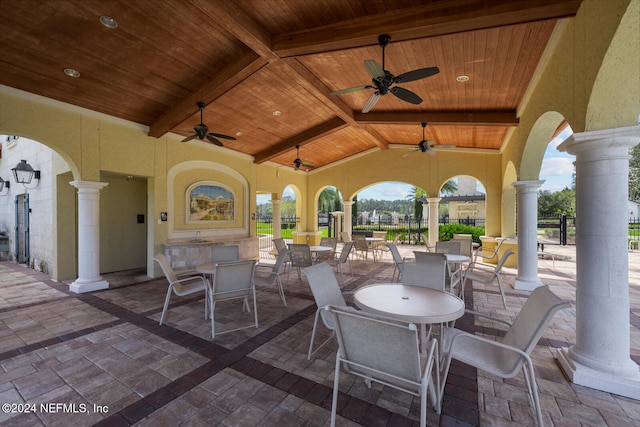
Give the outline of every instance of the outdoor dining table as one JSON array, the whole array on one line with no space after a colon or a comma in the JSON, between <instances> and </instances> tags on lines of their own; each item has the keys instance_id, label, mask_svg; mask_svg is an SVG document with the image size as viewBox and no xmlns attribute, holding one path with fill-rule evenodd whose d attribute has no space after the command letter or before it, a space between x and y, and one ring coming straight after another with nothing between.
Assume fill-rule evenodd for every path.
<instances>
[{"instance_id":1,"label":"outdoor dining table","mask_svg":"<svg viewBox=\"0 0 640 427\"><path fill-rule=\"evenodd\" d=\"M356 306L367 312L395 319L420 325L420 342L422 352L426 353L426 324L440 324L453 321L463 316L465 312L465 305L462 299L450 293L434 289L417 286L394 283L378 283L364 286L356 290L353 295ZM431 397L435 400L435 392Z\"/></svg>"},{"instance_id":2,"label":"outdoor dining table","mask_svg":"<svg viewBox=\"0 0 640 427\"><path fill-rule=\"evenodd\" d=\"M320 254L329 252L333 250L333 248L329 246L314 245L310 245L309 247L312 254L312 258L314 259L314 262L317 261L319 253Z\"/></svg>"},{"instance_id":3,"label":"outdoor dining table","mask_svg":"<svg viewBox=\"0 0 640 427\"><path fill-rule=\"evenodd\" d=\"M365 237L365 239L367 243L373 252L374 262L377 262L377 256L376 243L379 243L385 241L386 239L379 237Z\"/></svg>"}]
</instances>

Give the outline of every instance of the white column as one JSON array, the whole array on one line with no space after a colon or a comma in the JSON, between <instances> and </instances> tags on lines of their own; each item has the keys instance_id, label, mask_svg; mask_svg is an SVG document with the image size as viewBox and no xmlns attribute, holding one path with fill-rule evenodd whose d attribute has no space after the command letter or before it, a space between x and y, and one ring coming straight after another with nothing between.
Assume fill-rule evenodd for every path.
<instances>
[{"instance_id":1,"label":"white column","mask_svg":"<svg viewBox=\"0 0 640 427\"><path fill-rule=\"evenodd\" d=\"M537 238L537 191L544 182L541 180L533 181L517 181L513 183L517 194L517 227L518 273L513 287L517 290L522 290L531 291L536 288L543 285L538 275Z\"/></svg>"},{"instance_id":2,"label":"white column","mask_svg":"<svg viewBox=\"0 0 640 427\"><path fill-rule=\"evenodd\" d=\"M344 231L348 233L350 236L352 233L352 206L354 202L351 200L347 201L343 201L344 209Z\"/></svg>"},{"instance_id":3,"label":"white column","mask_svg":"<svg viewBox=\"0 0 640 427\"><path fill-rule=\"evenodd\" d=\"M273 239L280 238L282 237L281 228L281 206L282 200L278 199L271 199L272 207L272 221L273 235Z\"/></svg>"},{"instance_id":4,"label":"white column","mask_svg":"<svg viewBox=\"0 0 640 427\"><path fill-rule=\"evenodd\" d=\"M576 315L576 343L567 350L559 350L557 357L567 376L576 384L640 400L640 370L630 357L630 309L628 275L628 219L627 215L629 148L640 142L640 126L577 133L557 147L576 156Z\"/></svg>"},{"instance_id":5,"label":"white column","mask_svg":"<svg viewBox=\"0 0 640 427\"><path fill-rule=\"evenodd\" d=\"M429 231L428 235L429 245L431 248L435 248L436 243L439 239L439 203L441 199L440 197L433 197L431 198L427 198L429 210Z\"/></svg>"},{"instance_id":6,"label":"white column","mask_svg":"<svg viewBox=\"0 0 640 427\"><path fill-rule=\"evenodd\" d=\"M69 183L78 189L78 278L69 285L70 291L78 293L88 292L109 288L109 283L100 276L100 256L99 211L100 191L107 183L84 181L73 181Z\"/></svg>"}]
</instances>

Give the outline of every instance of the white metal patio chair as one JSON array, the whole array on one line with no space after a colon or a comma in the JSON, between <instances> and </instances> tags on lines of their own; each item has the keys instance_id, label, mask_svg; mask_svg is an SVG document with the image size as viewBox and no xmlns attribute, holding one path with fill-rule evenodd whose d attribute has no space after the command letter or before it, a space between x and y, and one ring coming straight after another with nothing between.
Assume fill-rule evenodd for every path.
<instances>
[{"instance_id":1,"label":"white metal patio chair","mask_svg":"<svg viewBox=\"0 0 640 427\"><path fill-rule=\"evenodd\" d=\"M298 273L298 279L301 279L300 273L300 269L306 267L313 265L313 261L309 245L305 244L289 244L289 260L290 268L287 274L287 283L292 269L296 269Z\"/></svg>"},{"instance_id":2,"label":"white metal patio chair","mask_svg":"<svg viewBox=\"0 0 640 427\"><path fill-rule=\"evenodd\" d=\"M557 311L571 305L561 300L545 286L540 286L533 291L512 323L490 317L471 311L466 311L475 315L506 324L509 328L501 341L496 341L472 334L453 328L445 328L443 333L442 352L442 373L440 397L443 393L452 358L502 378L513 378L522 370L524 375L535 420L539 426L543 425L541 410L533 365L530 355L548 325Z\"/></svg>"},{"instance_id":3,"label":"white metal patio chair","mask_svg":"<svg viewBox=\"0 0 640 427\"><path fill-rule=\"evenodd\" d=\"M426 287L438 290L445 291L447 272L447 259L445 255L440 253L433 253L421 251L413 251L415 256L415 262L409 262L409 260L405 260L403 267L401 282L407 285L412 285Z\"/></svg>"},{"instance_id":4,"label":"white metal patio chair","mask_svg":"<svg viewBox=\"0 0 640 427\"><path fill-rule=\"evenodd\" d=\"M497 281L505 308L507 307L506 300L501 278L501 271L508 258L514 253L510 247L500 257L494 268L491 268L482 264L478 264L472 263L465 272L463 277L461 289L461 298L464 298L464 284L468 279L482 283L486 285L491 284L494 280Z\"/></svg>"},{"instance_id":5,"label":"white metal patio chair","mask_svg":"<svg viewBox=\"0 0 640 427\"><path fill-rule=\"evenodd\" d=\"M318 308L315 315L308 353L308 359L332 339L334 335L335 325L333 317L323 308L328 305L343 307L347 306L332 268L328 263L324 262L302 269L302 273L306 276ZM319 317L321 317L323 324L333 333L313 352L313 346Z\"/></svg>"},{"instance_id":6,"label":"white metal patio chair","mask_svg":"<svg viewBox=\"0 0 640 427\"><path fill-rule=\"evenodd\" d=\"M448 254L456 254L461 255L461 247L460 242L455 242L450 240L448 241L437 241L436 243L435 252L439 253Z\"/></svg>"},{"instance_id":7,"label":"white metal patio chair","mask_svg":"<svg viewBox=\"0 0 640 427\"><path fill-rule=\"evenodd\" d=\"M172 293L174 293L179 296L184 296L203 291L205 292L205 320L207 316L207 297L208 287L206 279L201 275L197 275L179 278L171 266L168 260L164 254L156 254L154 259L160 266L169 284L159 324L162 325L164 321Z\"/></svg>"},{"instance_id":8,"label":"white metal patio chair","mask_svg":"<svg viewBox=\"0 0 640 427\"><path fill-rule=\"evenodd\" d=\"M349 268L352 279L353 277L353 271L351 263L350 255L353 248L354 242L346 242L343 246L339 256L336 263L336 270L340 273L343 285L345 282L343 272L343 265L347 263L349 264Z\"/></svg>"},{"instance_id":9,"label":"white metal patio chair","mask_svg":"<svg viewBox=\"0 0 640 427\"><path fill-rule=\"evenodd\" d=\"M212 245L212 262L216 263L217 262L236 261L240 259L239 252L239 247L236 245Z\"/></svg>"},{"instance_id":10,"label":"white metal patio chair","mask_svg":"<svg viewBox=\"0 0 640 427\"><path fill-rule=\"evenodd\" d=\"M372 381L420 397L420 426L425 427L427 415L427 396L429 392L435 411L440 414L439 359L437 352L437 340L431 339L426 354L421 354L416 325L355 310L349 307L339 307L331 306L324 309L332 315L339 347L336 356L332 402L331 427L336 425L337 407L341 368L347 373L362 377L370 389Z\"/></svg>"},{"instance_id":11,"label":"white metal patio chair","mask_svg":"<svg viewBox=\"0 0 640 427\"><path fill-rule=\"evenodd\" d=\"M220 262L215 266L214 281L209 292L209 300L212 334L212 338L216 337L214 317L217 302L235 299L243 299L243 311L251 312L248 299L251 295L253 298L254 324L235 328L218 333L218 335L252 327L258 328L258 317L254 278L257 261L253 260L245 260L241 261L234 261Z\"/></svg>"},{"instance_id":12,"label":"white metal patio chair","mask_svg":"<svg viewBox=\"0 0 640 427\"><path fill-rule=\"evenodd\" d=\"M288 258L289 249L285 249L280 251L277 258L270 271L267 280L270 280L269 285L274 285L275 283L278 287L280 297L285 307L287 306L286 300L282 284L281 274L284 266Z\"/></svg>"},{"instance_id":13,"label":"white metal patio chair","mask_svg":"<svg viewBox=\"0 0 640 427\"><path fill-rule=\"evenodd\" d=\"M396 245L392 243L388 243L387 245L392 255L394 263L394 270L392 274L392 281L400 280L402 276L404 260L398 249ZM396 270L398 272L398 276L396 280Z\"/></svg>"},{"instance_id":14,"label":"white metal patio chair","mask_svg":"<svg viewBox=\"0 0 640 427\"><path fill-rule=\"evenodd\" d=\"M498 254L501 247L505 240L506 239L497 239L497 243L492 250L485 252L482 246L478 247L474 254L473 260L469 267L479 262L488 263L493 261L497 262L498 258Z\"/></svg>"}]
</instances>

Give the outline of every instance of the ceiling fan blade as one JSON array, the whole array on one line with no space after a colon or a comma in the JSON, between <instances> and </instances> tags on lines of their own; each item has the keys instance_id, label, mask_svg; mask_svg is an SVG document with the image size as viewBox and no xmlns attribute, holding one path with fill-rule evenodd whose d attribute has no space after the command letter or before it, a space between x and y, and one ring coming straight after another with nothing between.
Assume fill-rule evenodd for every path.
<instances>
[{"instance_id":1,"label":"ceiling fan blade","mask_svg":"<svg viewBox=\"0 0 640 427\"><path fill-rule=\"evenodd\" d=\"M369 73L374 79L380 77L384 77L385 75L383 68L374 60L366 60L364 61L365 67Z\"/></svg>"},{"instance_id":2,"label":"ceiling fan blade","mask_svg":"<svg viewBox=\"0 0 640 427\"><path fill-rule=\"evenodd\" d=\"M362 110L362 113L366 113L370 111L375 105L378 101L380 97L380 93L377 91L373 94L372 94L365 104Z\"/></svg>"},{"instance_id":3,"label":"ceiling fan blade","mask_svg":"<svg viewBox=\"0 0 640 427\"><path fill-rule=\"evenodd\" d=\"M456 148L456 145L448 144L443 144L441 145L433 145L432 148L438 150L443 150L452 149Z\"/></svg>"},{"instance_id":4,"label":"ceiling fan blade","mask_svg":"<svg viewBox=\"0 0 640 427\"><path fill-rule=\"evenodd\" d=\"M212 132L211 132L208 134L214 137L230 140L236 140L236 138L231 136L226 135Z\"/></svg>"},{"instance_id":5,"label":"ceiling fan blade","mask_svg":"<svg viewBox=\"0 0 640 427\"><path fill-rule=\"evenodd\" d=\"M301 165L306 167L309 168L313 169L316 167L313 165L308 163L302 162Z\"/></svg>"},{"instance_id":6,"label":"ceiling fan blade","mask_svg":"<svg viewBox=\"0 0 640 427\"><path fill-rule=\"evenodd\" d=\"M222 147L224 147L224 145L217 139L210 134L206 134L206 139L215 145Z\"/></svg>"},{"instance_id":7,"label":"ceiling fan blade","mask_svg":"<svg viewBox=\"0 0 640 427\"><path fill-rule=\"evenodd\" d=\"M394 87L390 89L391 93L400 99L413 104L419 104L423 101L418 95L413 92L408 90L401 87Z\"/></svg>"},{"instance_id":8,"label":"ceiling fan blade","mask_svg":"<svg viewBox=\"0 0 640 427\"><path fill-rule=\"evenodd\" d=\"M421 148L417 148L402 156L403 158L415 153L421 150L419 149Z\"/></svg>"},{"instance_id":9,"label":"ceiling fan blade","mask_svg":"<svg viewBox=\"0 0 640 427\"><path fill-rule=\"evenodd\" d=\"M373 87L370 85L363 85L365 86L360 86L348 88L336 91L329 93L332 95L338 95L353 92L362 90L367 89Z\"/></svg>"},{"instance_id":10,"label":"ceiling fan blade","mask_svg":"<svg viewBox=\"0 0 640 427\"><path fill-rule=\"evenodd\" d=\"M197 136L198 135L194 134L188 137L183 139L181 142L187 142L196 138Z\"/></svg>"},{"instance_id":11,"label":"ceiling fan blade","mask_svg":"<svg viewBox=\"0 0 640 427\"><path fill-rule=\"evenodd\" d=\"M394 78L394 83L400 83L409 82L425 78L439 73L439 67L429 67L427 68L417 69L399 75Z\"/></svg>"}]
</instances>

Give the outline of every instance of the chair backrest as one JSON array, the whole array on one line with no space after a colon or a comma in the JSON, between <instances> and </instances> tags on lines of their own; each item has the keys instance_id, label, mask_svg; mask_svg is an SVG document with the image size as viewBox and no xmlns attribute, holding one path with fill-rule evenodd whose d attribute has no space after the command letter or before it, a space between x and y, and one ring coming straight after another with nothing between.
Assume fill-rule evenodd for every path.
<instances>
[{"instance_id":1,"label":"chair backrest","mask_svg":"<svg viewBox=\"0 0 640 427\"><path fill-rule=\"evenodd\" d=\"M416 262L405 262L403 267L401 283L411 285L419 286L445 291L447 272L447 259L445 255L441 253L434 253L419 251L414 251L416 258Z\"/></svg>"},{"instance_id":2,"label":"chair backrest","mask_svg":"<svg viewBox=\"0 0 640 427\"><path fill-rule=\"evenodd\" d=\"M239 254L239 247L236 245L213 245L212 248L212 260L214 263L219 262L233 261L237 261L240 259Z\"/></svg>"},{"instance_id":3,"label":"chair backrest","mask_svg":"<svg viewBox=\"0 0 640 427\"><path fill-rule=\"evenodd\" d=\"M271 271L270 275L273 279L271 283L274 283L276 279L279 275L285 262L286 262L289 251L290 250L286 249L281 251L280 251Z\"/></svg>"},{"instance_id":4,"label":"chair backrest","mask_svg":"<svg viewBox=\"0 0 640 427\"><path fill-rule=\"evenodd\" d=\"M361 234L354 234L353 237L354 245L357 250L362 250L367 251L368 249L368 243L366 240L366 236Z\"/></svg>"},{"instance_id":5,"label":"chair backrest","mask_svg":"<svg viewBox=\"0 0 640 427\"><path fill-rule=\"evenodd\" d=\"M387 246L388 246L391 253L394 261L397 265L402 265L404 261L396 245L392 243L388 243Z\"/></svg>"},{"instance_id":6,"label":"chair backrest","mask_svg":"<svg viewBox=\"0 0 640 427\"><path fill-rule=\"evenodd\" d=\"M352 241L351 237L348 232L344 231L340 232L341 240L344 242L342 243L347 243Z\"/></svg>"},{"instance_id":7,"label":"chair backrest","mask_svg":"<svg viewBox=\"0 0 640 427\"><path fill-rule=\"evenodd\" d=\"M331 266L326 261L312 266L304 268L300 271L306 276L317 306L319 308L329 305L344 307L348 306L343 296L338 282ZM334 329L334 321L332 316L326 311L322 309L321 314L322 320L326 327L332 330Z\"/></svg>"},{"instance_id":8,"label":"chair backrest","mask_svg":"<svg viewBox=\"0 0 640 427\"><path fill-rule=\"evenodd\" d=\"M501 270L509 257L514 253L513 249L509 248L502 254L497 263L494 271L497 275Z\"/></svg>"},{"instance_id":9,"label":"chair backrest","mask_svg":"<svg viewBox=\"0 0 640 427\"><path fill-rule=\"evenodd\" d=\"M232 261L220 262L215 266L214 281L212 295L214 300L223 300L244 297L250 295L254 286L254 275L257 262L254 260L244 260L240 261Z\"/></svg>"},{"instance_id":10,"label":"chair backrest","mask_svg":"<svg viewBox=\"0 0 640 427\"><path fill-rule=\"evenodd\" d=\"M460 242L446 241L436 241L436 252L446 254L455 254L460 255L461 251Z\"/></svg>"},{"instance_id":11,"label":"chair backrest","mask_svg":"<svg viewBox=\"0 0 640 427\"><path fill-rule=\"evenodd\" d=\"M312 265L312 258L309 245L305 244L289 244L289 252L291 264L292 267L307 267Z\"/></svg>"},{"instance_id":12,"label":"chair backrest","mask_svg":"<svg viewBox=\"0 0 640 427\"><path fill-rule=\"evenodd\" d=\"M546 286L541 286L534 289L516 317L503 339L501 343L517 348L526 353L530 354L538 342L550 322L557 311L571 305L558 297ZM520 370L523 362L523 358L512 352L506 351L503 360L505 371L512 367L511 372L514 374Z\"/></svg>"},{"instance_id":13,"label":"chair backrest","mask_svg":"<svg viewBox=\"0 0 640 427\"><path fill-rule=\"evenodd\" d=\"M462 239L473 240L473 238L472 234L468 234L454 233L453 235L453 239Z\"/></svg>"},{"instance_id":14,"label":"chair backrest","mask_svg":"<svg viewBox=\"0 0 640 427\"><path fill-rule=\"evenodd\" d=\"M397 245L399 242L400 238L400 234L396 234L394 238L393 239L392 243L395 245Z\"/></svg>"},{"instance_id":15,"label":"chair backrest","mask_svg":"<svg viewBox=\"0 0 640 427\"><path fill-rule=\"evenodd\" d=\"M471 239L460 239L454 238L449 241L452 242L459 242L460 244L460 255L463 255L471 257L472 253L472 245L473 243Z\"/></svg>"},{"instance_id":16,"label":"chair backrest","mask_svg":"<svg viewBox=\"0 0 640 427\"><path fill-rule=\"evenodd\" d=\"M341 307L331 306L327 307L333 318L340 355L344 363L346 371L393 383L403 382L406 388L415 389L422 379L422 372L417 330L416 325L356 310L350 307Z\"/></svg>"},{"instance_id":17,"label":"chair backrest","mask_svg":"<svg viewBox=\"0 0 640 427\"><path fill-rule=\"evenodd\" d=\"M275 238L277 239L272 239L272 241L276 249L279 254L284 250L287 250L287 246L285 242L284 238Z\"/></svg>"},{"instance_id":18,"label":"chair backrest","mask_svg":"<svg viewBox=\"0 0 640 427\"><path fill-rule=\"evenodd\" d=\"M429 247L428 237L426 233L420 233L420 235L421 239L425 246Z\"/></svg>"},{"instance_id":19,"label":"chair backrest","mask_svg":"<svg viewBox=\"0 0 640 427\"><path fill-rule=\"evenodd\" d=\"M164 254L156 254L154 259L160 266L166 278L171 285L178 280L176 275L168 260ZM175 286L180 286L179 283Z\"/></svg>"},{"instance_id":20,"label":"chair backrest","mask_svg":"<svg viewBox=\"0 0 640 427\"><path fill-rule=\"evenodd\" d=\"M387 237L387 232L385 231L373 231L373 236L371 237L378 238L382 238L386 243Z\"/></svg>"},{"instance_id":21,"label":"chair backrest","mask_svg":"<svg viewBox=\"0 0 640 427\"><path fill-rule=\"evenodd\" d=\"M337 260L341 263L345 263L348 260L350 253L352 250L354 243L355 242L349 242L345 243L340 254L339 260Z\"/></svg>"},{"instance_id":22,"label":"chair backrest","mask_svg":"<svg viewBox=\"0 0 640 427\"><path fill-rule=\"evenodd\" d=\"M322 237L320 242L320 246L324 246L331 247L335 252L337 245L338 239L334 238L326 237Z\"/></svg>"}]
</instances>

